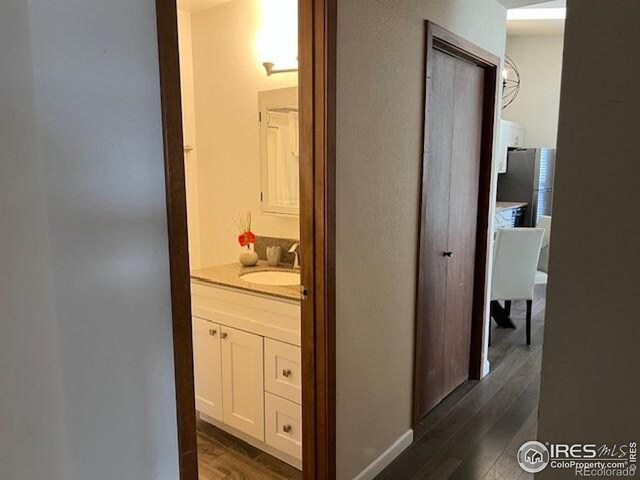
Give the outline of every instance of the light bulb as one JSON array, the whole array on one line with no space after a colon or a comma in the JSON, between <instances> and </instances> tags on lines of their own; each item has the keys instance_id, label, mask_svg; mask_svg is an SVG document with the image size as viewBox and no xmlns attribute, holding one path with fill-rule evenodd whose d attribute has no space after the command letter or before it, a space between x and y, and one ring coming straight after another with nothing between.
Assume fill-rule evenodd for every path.
<instances>
[{"instance_id":1,"label":"light bulb","mask_svg":"<svg viewBox=\"0 0 640 480\"><path fill-rule=\"evenodd\" d=\"M269 63L275 69L297 69L298 65L297 57L298 37L298 29L297 0L261 0L262 10L262 16L261 25L256 37L258 58L260 64Z\"/></svg>"}]
</instances>

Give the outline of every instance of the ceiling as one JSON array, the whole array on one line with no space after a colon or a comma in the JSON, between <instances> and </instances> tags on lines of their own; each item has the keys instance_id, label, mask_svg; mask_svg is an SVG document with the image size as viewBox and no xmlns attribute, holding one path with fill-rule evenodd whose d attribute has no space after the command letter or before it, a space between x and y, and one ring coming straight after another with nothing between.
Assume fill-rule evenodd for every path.
<instances>
[{"instance_id":1,"label":"ceiling","mask_svg":"<svg viewBox=\"0 0 640 480\"><path fill-rule=\"evenodd\" d=\"M177 3L180 10L191 12L196 12L208 9L231 0L178 0Z\"/></svg>"}]
</instances>

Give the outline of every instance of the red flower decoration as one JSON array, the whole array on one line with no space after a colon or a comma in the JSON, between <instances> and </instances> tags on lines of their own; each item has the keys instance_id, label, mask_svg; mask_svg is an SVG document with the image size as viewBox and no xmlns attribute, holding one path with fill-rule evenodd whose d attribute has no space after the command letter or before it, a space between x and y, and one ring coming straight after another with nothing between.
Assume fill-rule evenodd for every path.
<instances>
[{"instance_id":1,"label":"red flower decoration","mask_svg":"<svg viewBox=\"0 0 640 480\"><path fill-rule=\"evenodd\" d=\"M256 242L256 238L255 234L250 231L245 231L238 236L238 240L241 246L247 246Z\"/></svg>"}]
</instances>

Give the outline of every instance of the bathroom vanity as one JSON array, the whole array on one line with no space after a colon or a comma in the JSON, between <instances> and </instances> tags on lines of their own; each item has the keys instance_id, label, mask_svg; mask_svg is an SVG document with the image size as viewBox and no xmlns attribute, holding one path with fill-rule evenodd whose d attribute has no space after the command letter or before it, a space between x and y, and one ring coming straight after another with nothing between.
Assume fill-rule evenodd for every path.
<instances>
[{"instance_id":1,"label":"bathroom vanity","mask_svg":"<svg viewBox=\"0 0 640 480\"><path fill-rule=\"evenodd\" d=\"M297 468L301 468L302 420L300 326L300 300L299 285L271 285L281 277L290 284L296 272L290 269L270 268L263 265L243 269L238 263L194 271L191 277L196 403L201 419L218 427ZM248 277L267 284L251 283L242 277Z\"/></svg>"}]
</instances>

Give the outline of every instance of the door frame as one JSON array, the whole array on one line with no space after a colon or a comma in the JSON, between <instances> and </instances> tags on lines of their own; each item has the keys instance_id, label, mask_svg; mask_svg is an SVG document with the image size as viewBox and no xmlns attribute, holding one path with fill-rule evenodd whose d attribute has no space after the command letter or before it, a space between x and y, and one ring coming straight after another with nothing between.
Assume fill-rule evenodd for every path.
<instances>
[{"instance_id":1,"label":"door frame","mask_svg":"<svg viewBox=\"0 0 640 480\"><path fill-rule=\"evenodd\" d=\"M490 209L494 136L498 88L498 72L500 65L500 58L430 21L426 21L425 78L424 103L425 107L421 191L421 206L419 236L418 269L416 304L414 362L413 422L415 427L419 420L419 404L420 386L423 378L420 358L424 347L422 343L423 323L430 320L424 318L425 300L422 296L426 282L425 262L427 234L430 221L422 221L426 213L427 197L427 181L429 157L429 138L428 131L430 119L428 115L429 95L433 53L434 49L442 51L475 64L483 69L485 73L484 83L479 185L472 318L470 345L469 379L481 379L483 369L484 323L486 307L487 262L490 228Z\"/></svg>"},{"instance_id":2,"label":"door frame","mask_svg":"<svg viewBox=\"0 0 640 480\"><path fill-rule=\"evenodd\" d=\"M300 167L301 197L300 207L301 273L307 296L301 302L301 325L303 424L303 476L305 480L334 479L336 458L335 445L335 149L336 87L336 0L299 0L299 63L300 147L302 160ZM165 179L169 253L179 464L180 480L198 480L190 281L180 82L176 0L156 0L156 7L162 123L164 146Z\"/></svg>"}]
</instances>

